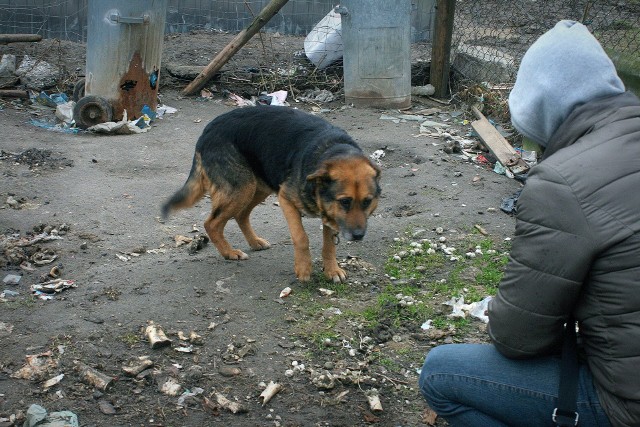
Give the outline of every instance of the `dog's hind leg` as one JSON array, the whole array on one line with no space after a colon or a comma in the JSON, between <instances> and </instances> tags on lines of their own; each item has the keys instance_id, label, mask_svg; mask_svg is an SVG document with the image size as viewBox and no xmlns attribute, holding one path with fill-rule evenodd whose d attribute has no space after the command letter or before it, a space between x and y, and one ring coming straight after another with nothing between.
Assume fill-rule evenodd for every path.
<instances>
[{"instance_id":1,"label":"dog's hind leg","mask_svg":"<svg viewBox=\"0 0 640 427\"><path fill-rule=\"evenodd\" d=\"M247 206L235 217L236 221L252 250L262 250L270 248L270 243L256 234L250 223L250 215L252 211L256 206L264 201L272 192L267 186L258 185L255 191L253 198Z\"/></svg>"},{"instance_id":2,"label":"dog's hind leg","mask_svg":"<svg viewBox=\"0 0 640 427\"><path fill-rule=\"evenodd\" d=\"M211 241L220 253L225 259L238 260L244 260L248 259L248 255L239 249L234 249L229 243L224 236L224 229L227 223L230 219L238 216L245 210L248 204L247 200L252 201L254 197L256 187L255 182L244 185L243 187L234 189L233 193L229 194L218 187L211 190L211 199L212 209L210 214L204 223L205 229Z\"/></svg>"}]
</instances>

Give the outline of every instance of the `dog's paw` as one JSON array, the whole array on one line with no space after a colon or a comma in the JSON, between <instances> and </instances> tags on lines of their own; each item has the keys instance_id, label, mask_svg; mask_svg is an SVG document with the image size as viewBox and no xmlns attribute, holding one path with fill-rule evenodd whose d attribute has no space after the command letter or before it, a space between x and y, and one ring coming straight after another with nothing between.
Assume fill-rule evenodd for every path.
<instances>
[{"instance_id":1,"label":"dog's paw","mask_svg":"<svg viewBox=\"0 0 640 427\"><path fill-rule=\"evenodd\" d=\"M257 238L256 240L250 243L250 247L254 250L258 251L259 250L263 250L268 249L271 247L270 243L266 240L261 238Z\"/></svg>"},{"instance_id":2,"label":"dog's paw","mask_svg":"<svg viewBox=\"0 0 640 427\"><path fill-rule=\"evenodd\" d=\"M307 264L306 263L302 263L300 264L296 264L294 269L295 271L296 276L300 282L308 282L311 278L312 268L311 263Z\"/></svg>"},{"instance_id":3,"label":"dog's paw","mask_svg":"<svg viewBox=\"0 0 640 427\"><path fill-rule=\"evenodd\" d=\"M329 269L325 269L324 273L327 278L335 283L345 282L347 277L346 271L336 266L333 268Z\"/></svg>"},{"instance_id":4,"label":"dog's paw","mask_svg":"<svg viewBox=\"0 0 640 427\"><path fill-rule=\"evenodd\" d=\"M225 257L226 259L233 260L246 260L249 258L247 254L242 251L237 249L232 249Z\"/></svg>"}]
</instances>

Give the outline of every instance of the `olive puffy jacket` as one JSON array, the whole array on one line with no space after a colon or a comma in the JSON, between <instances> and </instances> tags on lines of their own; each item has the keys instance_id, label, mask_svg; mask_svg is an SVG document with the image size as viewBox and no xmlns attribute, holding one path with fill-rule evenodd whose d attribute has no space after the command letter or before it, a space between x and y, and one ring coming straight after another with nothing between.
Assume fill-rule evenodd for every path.
<instances>
[{"instance_id":1,"label":"olive puffy jacket","mask_svg":"<svg viewBox=\"0 0 640 427\"><path fill-rule=\"evenodd\" d=\"M531 170L517 204L518 209L515 235L508 265L497 295L489 305L489 331L494 344L501 353L510 358L527 358L559 353L563 334L563 325L571 314L578 320L588 364L592 372L602 405L614 426L640 426L640 100L630 92L592 101L577 107L553 134L542 161Z\"/></svg>"}]
</instances>

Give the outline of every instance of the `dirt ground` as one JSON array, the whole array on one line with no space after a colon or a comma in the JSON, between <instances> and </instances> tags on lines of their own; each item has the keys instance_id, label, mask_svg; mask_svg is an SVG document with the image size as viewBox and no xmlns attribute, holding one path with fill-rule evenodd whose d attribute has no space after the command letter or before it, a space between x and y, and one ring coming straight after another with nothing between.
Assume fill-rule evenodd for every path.
<instances>
[{"instance_id":1,"label":"dirt ground","mask_svg":"<svg viewBox=\"0 0 640 427\"><path fill-rule=\"evenodd\" d=\"M350 274L346 288L334 287L319 276L320 220L305 218L317 275L310 284L298 284L293 273L292 248L285 221L273 196L255 210L252 219L257 232L273 244L269 250L249 253L249 261L225 261L212 246L175 245L175 235L197 238L210 205L206 199L160 223L159 205L183 183L189 171L195 142L208 120L234 108L223 96L225 90L238 91L229 81L212 82L213 98L180 97L181 79L161 74L161 102L178 110L156 121L149 132L136 135L107 136L55 132L30 125L30 118L50 117L53 113L17 101L3 100L0 112L1 145L0 168L0 277L20 275L18 285L3 284L3 288L19 293L0 301L0 409L1 425L16 425L32 403L51 411L75 412L81 426L361 426L426 426L425 405L417 387L417 372L428 349L452 337L433 337L414 325L378 332L368 350L355 346L370 332L352 321L335 321L352 307L370 304L391 279L383 268L399 239L410 233L431 239L443 235L453 240L472 233L477 224L496 242L512 235L514 219L499 209L501 201L518 190L521 184L447 149L444 139L420 135L418 122L380 119L400 112L352 108L341 101L338 82L332 82L337 99L329 104L296 102L290 93L290 107L313 111L349 132L368 154L381 149L386 155L381 159L383 195L363 242L338 244L338 257ZM164 64L205 65L220 46L206 44L202 35L175 35L165 40ZM471 129L454 107L416 97L411 112L437 107L442 111L427 118L450 126L447 132L465 137ZM67 45L60 50L11 45L10 49L53 58L66 65L71 84L77 64L82 71L82 46ZM53 280L54 276L74 283L48 301L32 295L31 285ZM172 341L171 345L152 349L144 330L153 321ZM261 55L258 42L233 60L230 73ZM31 379L15 378L27 362L26 355L39 355L40 366ZM468 333L454 341L486 341L483 322L474 321ZM225 231L231 243L247 252L246 244L234 222ZM110 383L104 389L87 379L85 365L106 376ZM259 395L272 380L283 389L264 405ZM369 390L377 388L383 410L372 412L367 400ZM328 330L341 339L325 340L321 349L309 336ZM152 362L140 373L127 374L122 367L142 363L141 357ZM222 395L242 408L237 414L216 398ZM49 388L44 382L61 374L65 376ZM319 288L336 289L333 295L322 294ZM285 287L293 289L288 297L279 298ZM295 61L282 54L283 65Z\"/></svg>"}]
</instances>

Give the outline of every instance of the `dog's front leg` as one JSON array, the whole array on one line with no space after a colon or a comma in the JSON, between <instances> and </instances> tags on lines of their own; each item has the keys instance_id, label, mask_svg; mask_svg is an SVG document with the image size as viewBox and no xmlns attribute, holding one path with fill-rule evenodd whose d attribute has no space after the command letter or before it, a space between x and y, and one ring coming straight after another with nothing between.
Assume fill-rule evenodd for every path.
<instances>
[{"instance_id":1,"label":"dog's front leg","mask_svg":"<svg viewBox=\"0 0 640 427\"><path fill-rule=\"evenodd\" d=\"M323 244L322 253L324 274L328 279L333 280L334 283L344 282L347 276L345 271L339 267L336 257L336 244L335 246L336 231L326 225L323 225Z\"/></svg>"},{"instance_id":2,"label":"dog's front leg","mask_svg":"<svg viewBox=\"0 0 640 427\"><path fill-rule=\"evenodd\" d=\"M300 281L309 281L311 276L312 268L311 256L309 246L309 240L303 226L300 212L294 204L283 194L283 189L278 194L279 203L288 224L294 248L294 270L297 277Z\"/></svg>"}]
</instances>

